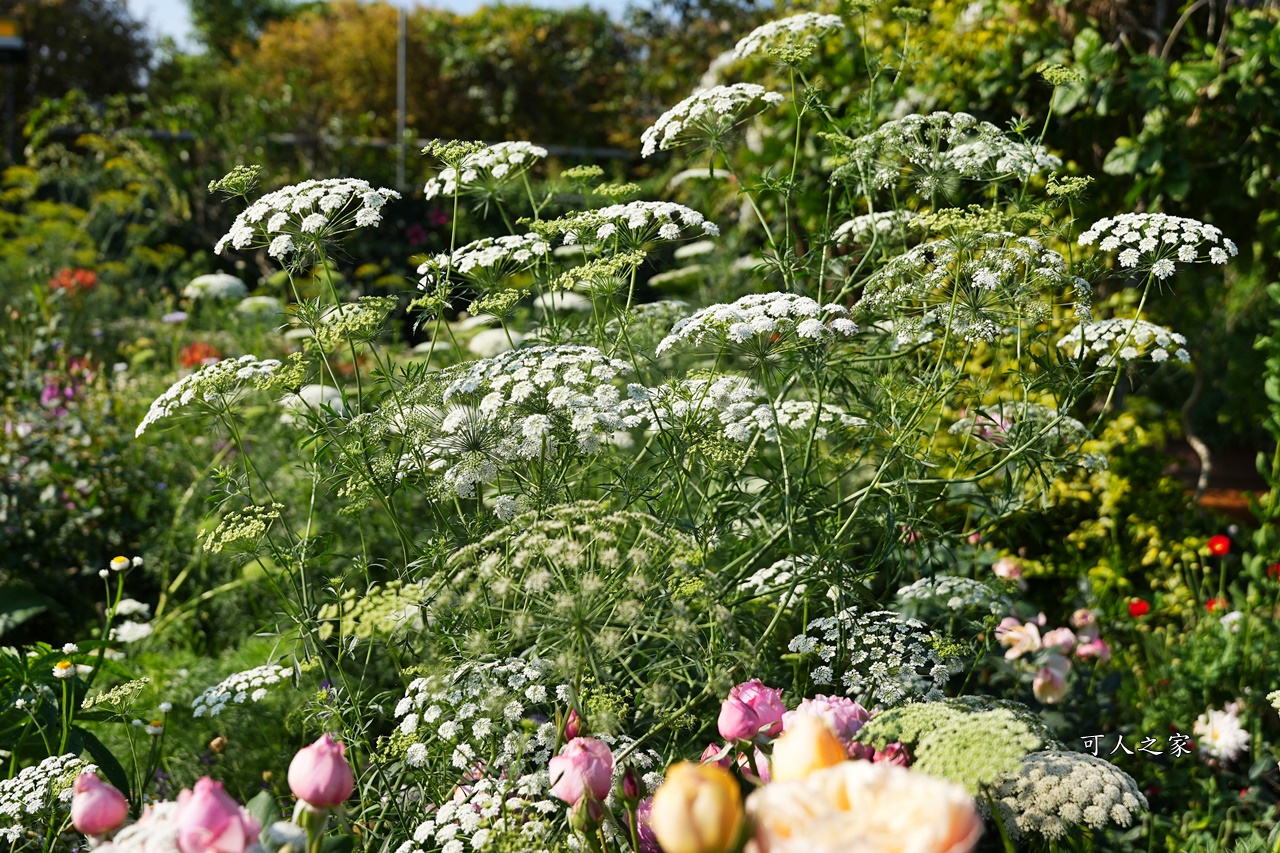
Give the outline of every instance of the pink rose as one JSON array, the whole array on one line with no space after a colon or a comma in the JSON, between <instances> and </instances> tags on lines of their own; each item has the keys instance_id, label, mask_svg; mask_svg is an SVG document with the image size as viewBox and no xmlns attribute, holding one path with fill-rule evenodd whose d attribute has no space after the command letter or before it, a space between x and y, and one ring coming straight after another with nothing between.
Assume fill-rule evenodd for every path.
<instances>
[{"instance_id":1,"label":"pink rose","mask_svg":"<svg viewBox=\"0 0 1280 853\"><path fill-rule=\"evenodd\" d=\"M197 781L193 790L183 790L179 795L174 820L177 825L177 847L181 853L242 853L257 842L260 830L259 822L223 790L222 784L205 777Z\"/></svg>"},{"instance_id":2,"label":"pink rose","mask_svg":"<svg viewBox=\"0 0 1280 853\"><path fill-rule=\"evenodd\" d=\"M1017 659L1025 653L1031 653L1037 651L1041 648L1041 640L1038 626L1033 622L1023 623L1015 617L1007 617L997 626L996 635L998 641L1007 648L1005 658L1011 660Z\"/></svg>"},{"instance_id":3,"label":"pink rose","mask_svg":"<svg viewBox=\"0 0 1280 853\"><path fill-rule=\"evenodd\" d=\"M1111 656L1111 651L1108 644L1103 640L1098 637L1088 642L1077 645L1075 652L1078 657L1084 659L1093 658L1100 662L1104 662L1110 660Z\"/></svg>"},{"instance_id":4,"label":"pink rose","mask_svg":"<svg viewBox=\"0 0 1280 853\"><path fill-rule=\"evenodd\" d=\"M770 761L758 747L753 747L754 771L752 761L745 752L739 752L737 759L738 767L745 778L752 781L758 780L762 784L767 784L771 782L771 770Z\"/></svg>"},{"instance_id":5,"label":"pink rose","mask_svg":"<svg viewBox=\"0 0 1280 853\"><path fill-rule=\"evenodd\" d=\"M781 698L781 690L767 687L758 678L733 687L724 702L718 719L718 726L721 736L730 741L749 740L762 732L771 737L777 736L783 729L782 717L786 710Z\"/></svg>"},{"instance_id":6,"label":"pink rose","mask_svg":"<svg viewBox=\"0 0 1280 853\"><path fill-rule=\"evenodd\" d=\"M1072 651L1076 644L1076 636L1070 629L1065 627L1054 629L1045 633L1042 638L1042 649L1056 649L1065 655L1069 655Z\"/></svg>"},{"instance_id":7,"label":"pink rose","mask_svg":"<svg viewBox=\"0 0 1280 853\"><path fill-rule=\"evenodd\" d=\"M1094 612L1086 608L1081 608L1074 611L1069 620L1070 624L1075 628L1080 629L1095 625L1097 620Z\"/></svg>"},{"instance_id":8,"label":"pink rose","mask_svg":"<svg viewBox=\"0 0 1280 853\"><path fill-rule=\"evenodd\" d=\"M1020 565L1017 560L1011 557L1004 557L997 561L992 566L992 571L998 577L1009 580L1016 580L1021 578L1022 572Z\"/></svg>"},{"instance_id":9,"label":"pink rose","mask_svg":"<svg viewBox=\"0 0 1280 853\"><path fill-rule=\"evenodd\" d=\"M911 760L905 746L899 742L894 742L886 745L883 750L876 750L872 759L874 763L884 763L893 764L902 767L908 767Z\"/></svg>"},{"instance_id":10,"label":"pink rose","mask_svg":"<svg viewBox=\"0 0 1280 853\"><path fill-rule=\"evenodd\" d=\"M287 777L290 788L298 799L317 809L326 809L340 806L354 791L354 779L351 767L344 756L345 748L343 743L334 741L327 732L314 743L298 752L291 761Z\"/></svg>"},{"instance_id":11,"label":"pink rose","mask_svg":"<svg viewBox=\"0 0 1280 853\"><path fill-rule=\"evenodd\" d=\"M77 830L86 835L102 835L119 827L128 816L128 804L122 793L112 786L101 781L93 773L81 773L74 783L71 810L71 820Z\"/></svg>"},{"instance_id":12,"label":"pink rose","mask_svg":"<svg viewBox=\"0 0 1280 853\"><path fill-rule=\"evenodd\" d=\"M860 705L845 697L831 697L819 695L811 699L804 699L794 711L787 712L783 717L784 729L789 729L796 717L803 715L814 716L823 719L844 745L851 758L871 758L875 750L867 745L853 743L852 739L870 718L871 714Z\"/></svg>"},{"instance_id":13,"label":"pink rose","mask_svg":"<svg viewBox=\"0 0 1280 853\"><path fill-rule=\"evenodd\" d=\"M598 739L578 737L568 742L560 754L549 761L549 770L552 795L571 805L579 803L589 791L596 801L605 800L611 787L613 764L613 756L608 746Z\"/></svg>"},{"instance_id":14,"label":"pink rose","mask_svg":"<svg viewBox=\"0 0 1280 853\"><path fill-rule=\"evenodd\" d=\"M700 763L703 764L713 763L726 769L731 768L733 759L732 757L734 750L732 744L726 744L719 746L714 743L710 743L704 750L700 758Z\"/></svg>"},{"instance_id":15,"label":"pink rose","mask_svg":"<svg viewBox=\"0 0 1280 853\"><path fill-rule=\"evenodd\" d=\"M579 737L582 727L581 719L575 710L571 709L566 719L565 730L564 734L566 742Z\"/></svg>"},{"instance_id":16,"label":"pink rose","mask_svg":"<svg viewBox=\"0 0 1280 853\"><path fill-rule=\"evenodd\" d=\"M1070 671L1071 665L1069 660L1061 655L1052 654L1045 667L1041 668L1033 678L1033 692L1037 700L1046 704L1055 704L1063 700L1067 692L1066 677Z\"/></svg>"},{"instance_id":17,"label":"pink rose","mask_svg":"<svg viewBox=\"0 0 1280 853\"><path fill-rule=\"evenodd\" d=\"M653 798L649 797L642 800L638 805L636 815L639 840L639 853L663 853L653 829L651 817Z\"/></svg>"}]
</instances>

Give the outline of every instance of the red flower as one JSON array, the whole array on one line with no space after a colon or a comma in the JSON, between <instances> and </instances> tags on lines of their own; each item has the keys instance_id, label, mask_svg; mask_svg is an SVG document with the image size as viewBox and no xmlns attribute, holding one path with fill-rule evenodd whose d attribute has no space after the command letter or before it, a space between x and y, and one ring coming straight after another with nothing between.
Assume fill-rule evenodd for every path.
<instances>
[{"instance_id":1,"label":"red flower","mask_svg":"<svg viewBox=\"0 0 1280 853\"><path fill-rule=\"evenodd\" d=\"M1221 609L1225 610L1227 607L1227 602L1223 599L1215 597L1208 600L1205 604L1206 609L1210 612Z\"/></svg>"},{"instance_id":2,"label":"red flower","mask_svg":"<svg viewBox=\"0 0 1280 853\"><path fill-rule=\"evenodd\" d=\"M1231 541L1226 535L1215 535L1208 540L1207 546L1211 554L1215 556L1223 556L1229 553L1231 546Z\"/></svg>"},{"instance_id":3,"label":"red flower","mask_svg":"<svg viewBox=\"0 0 1280 853\"><path fill-rule=\"evenodd\" d=\"M179 355L179 362L183 368L194 368L206 363L220 360L223 356L216 348L204 341L197 341L184 348Z\"/></svg>"},{"instance_id":4,"label":"red flower","mask_svg":"<svg viewBox=\"0 0 1280 853\"><path fill-rule=\"evenodd\" d=\"M1137 618L1148 614L1150 610L1150 606L1148 602L1144 600L1139 599L1132 602L1128 605L1128 611L1131 617Z\"/></svg>"},{"instance_id":5,"label":"red flower","mask_svg":"<svg viewBox=\"0 0 1280 853\"><path fill-rule=\"evenodd\" d=\"M97 283L97 276L93 271L77 268L73 270L69 268L62 268L49 282L50 288L54 290L64 290L74 294L85 292L94 288Z\"/></svg>"},{"instance_id":6,"label":"red flower","mask_svg":"<svg viewBox=\"0 0 1280 853\"><path fill-rule=\"evenodd\" d=\"M1280 561L1269 566L1267 570L1268 577L1276 578L1280 578Z\"/></svg>"}]
</instances>

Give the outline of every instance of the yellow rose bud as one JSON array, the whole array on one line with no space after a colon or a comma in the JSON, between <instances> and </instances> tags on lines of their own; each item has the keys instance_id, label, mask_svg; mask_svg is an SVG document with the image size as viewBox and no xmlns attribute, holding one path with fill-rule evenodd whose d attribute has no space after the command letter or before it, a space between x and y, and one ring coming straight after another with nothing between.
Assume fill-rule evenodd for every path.
<instances>
[{"instance_id":1,"label":"yellow rose bud","mask_svg":"<svg viewBox=\"0 0 1280 853\"><path fill-rule=\"evenodd\" d=\"M714 764L700 765L681 761L668 769L665 781L654 794L651 812L651 823L657 839L665 853L725 853L735 847L744 822L744 810L738 785L728 771Z\"/></svg>"},{"instance_id":2,"label":"yellow rose bud","mask_svg":"<svg viewBox=\"0 0 1280 853\"><path fill-rule=\"evenodd\" d=\"M774 742L771 763L772 781L783 782L804 778L814 771L831 767L848 760L848 752L825 721L815 715L795 715L788 723L787 730Z\"/></svg>"}]
</instances>

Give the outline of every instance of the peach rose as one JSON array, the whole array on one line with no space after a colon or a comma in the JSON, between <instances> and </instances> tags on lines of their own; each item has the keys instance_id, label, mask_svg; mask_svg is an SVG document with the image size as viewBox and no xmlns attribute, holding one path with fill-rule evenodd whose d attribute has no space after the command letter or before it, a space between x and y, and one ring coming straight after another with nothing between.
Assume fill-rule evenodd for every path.
<instances>
[{"instance_id":1,"label":"peach rose","mask_svg":"<svg viewBox=\"0 0 1280 853\"><path fill-rule=\"evenodd\" d=\"M968 853L975 847L983 826L973 802L962 786L891 764L848 761L791 782L777 782L754 792L747 798L747 813L753 820L756 834L744 853Z\"/></svg>"}]
</instances>

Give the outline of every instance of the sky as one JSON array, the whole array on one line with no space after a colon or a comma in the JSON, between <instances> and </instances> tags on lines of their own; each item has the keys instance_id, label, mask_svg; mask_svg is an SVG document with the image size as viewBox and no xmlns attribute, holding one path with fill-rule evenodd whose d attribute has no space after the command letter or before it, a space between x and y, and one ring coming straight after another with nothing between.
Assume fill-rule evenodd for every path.
<instances>
[{"instance_id":1,"label":"sky","mask_svg":"<svg viewBox=\"0 0 1280 853\"><path fill-rule=\"evenodd\" d=\"M155 36L170 36L183 47L192 47L190 18L186 0L125 0L125 5L134 16L146 22ZM584 4L603 9L616 16L626 7L626 0L530 0L531 5L546 7L577 7ZM469 13L484 4L484 0L435 0L429 3L418 0L388 0L393 4L408 8L419 5L430 5L461 13Z\"/></svg>"}]
</instances>

